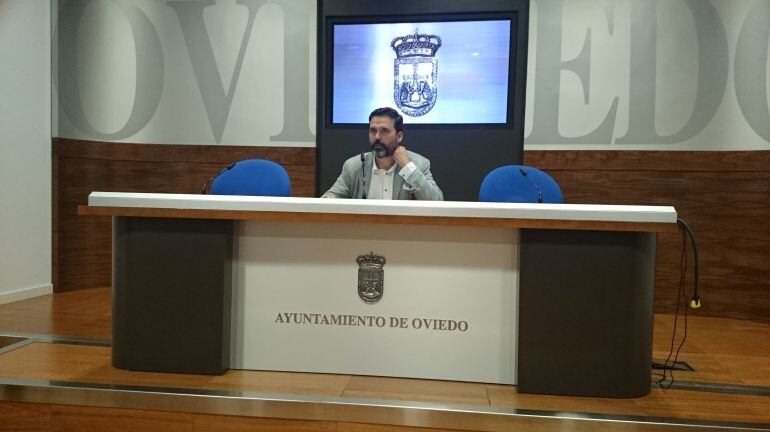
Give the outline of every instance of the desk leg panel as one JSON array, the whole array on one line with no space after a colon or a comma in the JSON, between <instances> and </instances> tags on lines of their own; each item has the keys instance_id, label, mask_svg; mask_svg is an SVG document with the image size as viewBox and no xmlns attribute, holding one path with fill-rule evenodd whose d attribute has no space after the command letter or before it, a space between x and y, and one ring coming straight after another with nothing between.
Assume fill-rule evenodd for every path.
<instances>
[{"instance_id":1,"label":"desk leg panel","mask_svg":"<svg viewBox=\"0 0 770 432\"><path fill-rule=\"evenodd\" d=\"M521 231L520 272L518 391L525 393L607 397L638 397L649 393L650 385L653 306L655 272L656 233L541 230L525 229Z\"/></svg>"},{"instance_id":2,"label":"desk leg panel","mask_svg":"<svg viewBox=\"0 0 770 432\"><path fill-rule=\"evenodd\" d=\"M230 366L230 324L232 261L232 221L220 220L115 217L113 221L113 366L123 369L147 371L210 374L223 374Z\"/></svg>"}]
</instances>

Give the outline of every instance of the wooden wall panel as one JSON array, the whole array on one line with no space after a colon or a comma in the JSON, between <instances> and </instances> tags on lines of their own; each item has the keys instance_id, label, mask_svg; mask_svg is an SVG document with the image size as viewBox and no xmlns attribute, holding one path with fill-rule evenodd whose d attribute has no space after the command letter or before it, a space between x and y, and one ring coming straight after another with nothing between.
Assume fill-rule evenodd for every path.
<instances>
[{"instance_id":1,"label":"wooden wall panel","mask_svg":"<svg viewBox=\"0 0 770 432\"><path fill-rule=\"evenodd\" d=\"M111 286L111 221L107 217L77 217L77 206L87 204L88 195L93 191L199 193L204 182L232 162L250 158L260 158L272 160L284 166L290 176L293 196L313 196L315 185L315 148L241 147L237 146L159 145L94 142L54 138L53 143L53 195L54 257L53 276L55 291L60 292L83 288Z\"/></svg>"},{"instance_id":2,"label":"wooden wall panel","mask_svg":"<svg viewBox=\"0 0 770 432\"><path fill-rule=\"evenodd\" d=\"M568 203L673 205L694 230L699 244L703 305L698 314L770 322L770 176L770 151L734 152L593 151L525 151L525 163L546 171L558 181ZM315 189L315 149L308 148L127 144L53 139L54 222L54 283L56 292L110 285L110 221L106 218L76 216L76 206L86 204L90 191L114 191L198 193L203 182L232 161L250 158L266 158L282 164L289 172L294 196L313 196ZM658 246L656 312L672 312L678 286L681 239L678 234L660 234Z\"/></svg>"},{"instance_id":3,"label":"wooden wall panel","mask_svg":"<svg viewBox=\"0 0 770 432\"><path fill-rule=\"evenodd\" d=\"M703 305L697 314L770 322L770 199L770 151L740 152L529 151L525 153L525 163L548 172L557 180L568 203L672 205L693 230L698 243L700 263L700 290ZM655 312L674 312L680 273L681 239L680 234L659 234L658 250ZM692 287L692 264L690 264L687 286Z\"/></svg>"}]
</instances>

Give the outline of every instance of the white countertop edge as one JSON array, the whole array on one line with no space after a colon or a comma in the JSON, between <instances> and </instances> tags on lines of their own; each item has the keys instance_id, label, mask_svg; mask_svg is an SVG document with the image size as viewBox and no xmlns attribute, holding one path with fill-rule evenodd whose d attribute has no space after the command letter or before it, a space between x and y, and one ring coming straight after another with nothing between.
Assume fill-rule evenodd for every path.
<instances>
[{"instance_id":1,"label":"white countertop edge","mask_svg":"<svg viewBox=\"0 0 770 432\"><path fill-rule=\"evenodd\" d=\"M410 216L465 217L598 221L661 223L676 223L677 215L672 206L651 206L572 204L493 203L487 202L359 200L286 197L272 197L184 194L105 192L91 192L88 201L89 206L179 209L291 212Z\"/></svg>"}]
</instances>

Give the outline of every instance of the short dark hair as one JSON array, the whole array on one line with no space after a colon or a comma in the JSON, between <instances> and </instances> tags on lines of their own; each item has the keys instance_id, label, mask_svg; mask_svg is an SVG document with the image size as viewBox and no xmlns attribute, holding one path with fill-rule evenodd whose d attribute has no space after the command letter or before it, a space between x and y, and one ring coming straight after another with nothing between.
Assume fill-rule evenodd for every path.
<instances>
[{"instance_id":1,"label":"short dark hair","mask_svg":"<svg viewBox=\"0 0 770 432\"><path fill-rule=\"evenodd\" d=\"M373 111L372 112L369 117L369 123L373 119L371 118L381 116L386 116L394 120L395 132L401 132L403 128L403 118L395 109L388 107L381 107L383 108L378 108Z\"/></svg>"}]
</instances>

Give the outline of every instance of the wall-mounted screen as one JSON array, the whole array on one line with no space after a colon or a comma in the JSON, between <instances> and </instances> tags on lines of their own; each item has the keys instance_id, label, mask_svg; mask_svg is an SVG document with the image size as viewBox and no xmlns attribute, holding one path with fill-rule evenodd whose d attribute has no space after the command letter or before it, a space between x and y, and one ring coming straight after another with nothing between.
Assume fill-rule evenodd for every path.
<instances>
[{"instance_id":1,"label":"wall-mounted screen","mask_svg":"<svg viewBox=\"0 0 770 432\"><path fill-rule=\"evenodd\" d=\"M389 106L400 110L407 124L506 124L510 122L509 93L511 42L511 20L506 18L470 20L373 23L332 23L333 43L331 100L332 124L359 124L368 122L368 114L375 108Z\"/></svg>"},{"instance_id":2,"label":"wall-mounted screen","mask_svg":"<svg viewBox=\"0 0 770 432\"><path fill-rule=\"evenodd\" d=\"M318 0L316 130L317 140L316 153L317 197L327 191L337 179L346 160L370 149L367 132L369 115L375 108L390 107L397 109L404 118L404 147L429 159L431 172L444 193L445 200L477 200L481 182L487 173L502 165L523 163L529 9L530 0L474 0L470 1L438 0L388 0L385 9L382 2L355 0Z\"/></svg>"}]
</instances>

